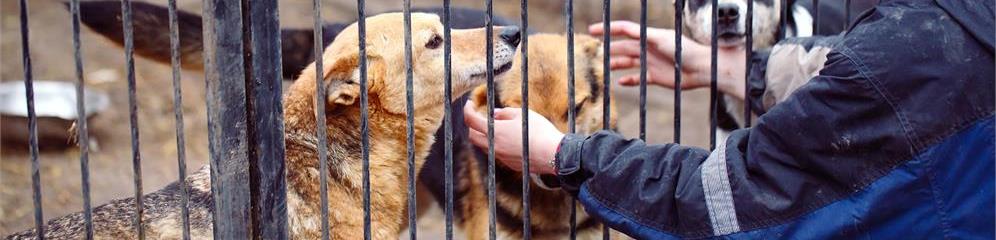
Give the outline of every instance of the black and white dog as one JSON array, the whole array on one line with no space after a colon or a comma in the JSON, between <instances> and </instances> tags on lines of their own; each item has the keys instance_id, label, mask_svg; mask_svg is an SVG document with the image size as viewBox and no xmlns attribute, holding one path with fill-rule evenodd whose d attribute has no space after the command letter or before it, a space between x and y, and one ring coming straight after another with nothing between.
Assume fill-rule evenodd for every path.
<instances>
[{"instance_id":1,"label":"black and white dog","mask_svg":"<svg viewBox=\"0 0 996 240\"><path fill-rule=\"evenodd\" d=\"M753 37L753 50L771 48L781 37L806 37L816 35L835 35L843 32L857 15L848 13L860 13L873 7L877 0L853 0L849 10L845 1L839 0L753 0L753 15L752 19ZM746 38L747 0L717 0L717 44L721 47L744 45ZM682 23L685 30L684 35L702 44L710 44L712 35L712 0L674 0L685 1ZM724 95L717 107L717 124L721 131L717 131L717 141L723 141L730 131L744 126L744 102ZM786 22L782 25L783 6L791 6L785 14Z\"/></svg>"}]
</instances>

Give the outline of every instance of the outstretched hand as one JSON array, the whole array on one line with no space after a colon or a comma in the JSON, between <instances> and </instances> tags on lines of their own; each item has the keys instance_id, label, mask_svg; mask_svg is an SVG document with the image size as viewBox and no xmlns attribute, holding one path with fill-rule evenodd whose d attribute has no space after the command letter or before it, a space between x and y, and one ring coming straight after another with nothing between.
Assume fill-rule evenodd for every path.
<instances>
[{"instance_id":1,"label":"outstretched hand","mask_svg":"<svg viewBox=\"0 0 996 240\"><path fill-rule=\"evenodd\" d=\"M502 108L495 109L494 130L494 147L496 160L507 167L517 171L522 171L522 154L523 150L522 131L522 108ZM530 172L540 174L555 174L555 168L551 164L556 154L557 148L564 135L548 120L541 115L529 110L529 150ZM477 148L488 149L487 125L487 118L473 108L474 102L468 102L464 109L464 119L469 129L469 139Z\"/></svg>"},{"instance_id":2,"label":"outstretched hand","mask_svg":"<svg viewBox=\"0 0 996 240\"><path fill-rule=\"evenodd\" d=\"M675 86L675 58L676 46L674 42L676 36L674 30L648 27L646 31L647 41L647 83L672 88L691 89L710 86L711 80L711 48L687 38L682 37L682 47L681 86ZM589 33L596 36L608 35L626 38L612 41L610 45L610 70L617 70L631 69L640 67L640 25L630 21L611 21L608 33L603 27L603 23L597 23L589 26ZM719 66L718 77L719 91L742 98L746 60L745 52L741 46L732 48L720 48L717 55ZM640 78L638 73L622 76L618 81L621 85L628 86L639 85Z\"/></svg>"}]
</instances>

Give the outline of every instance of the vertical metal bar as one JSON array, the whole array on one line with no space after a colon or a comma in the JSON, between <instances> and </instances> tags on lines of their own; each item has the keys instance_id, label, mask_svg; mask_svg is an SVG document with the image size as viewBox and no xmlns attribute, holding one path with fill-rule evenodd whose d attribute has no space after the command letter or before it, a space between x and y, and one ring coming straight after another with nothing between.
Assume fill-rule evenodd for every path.
<instances>
[{"instance_id":1,"label":"vertical metal bar","mask_svg":"<svg viewBox=\"0 0 996 240\"><path fill-rule=\"evenodd\" d=\"M779 19L780 19L780 28L778 39L779 41L786 38L788 35L788 30L789 32L787 18L790 11L791 6L788 5L787 0L779 0L780 2L781 10Z\"/></svg>"},{"instance_id":2,"label":"vertical metal bar","mask_svg":"<svg viewBox=\"0 0 996 240\"><path fill-rule=\"evenodd\" d=\"M751 73L751 64L753 45L753 14L754 0L747 0L746 30L745 51L746 51L745 82L744 97L745 101L744 110L744 116L745 128L750 128L752 120L750 91L751 91L750 79Z\"/></svg>"},{"instance_id":3,"label":"vertical metal bar","mask_svg":"<svg viewBox=\"0 0 996 240\"><path fill-rule=\"evenodd\" d=\"M488 146L487 191L489 219L489 239L493 240L496 239L496 209L495 186L495 162L494 139L494 113L495 99L494 66L494 61L493 20L493 2L490 0L485 1L486 16L485 20L486 30L486 60L487 99L488 119L487 126Z\"/></svg>"},{"instance_id":4,"label":"vertical metal bar","mask_svg":"<svg viewBox=\"0 0 996 240\"><path fill-rule=\"evenodd\" d=\"M278 9L278 0L243 0L243 8L244 26L246 46L246 86L249 122L250 145L249 154L250 183L253 226L252 233L254 238L263 239L288 239L286 196L285 146L282 101L282 70L280 32Z\"/></svg>"},{"instance_id":5,"label":"vertical metal bar","mask_svg":"<svg viewBox=\"0 0 996 240\"><path fill-rule=\"evenodd\" d=\"M323 44L323 31L321 15L321 0L312 0L313 8L314 54L315 58L316 90L316 121L317 125L316 133L319 143L318 151L319 163L320 198L321 238L325 240L330 239L330 231L328 201L328 154L327 149L328 143L325 116L326 88L324 87Z\"/></svg>"},{"instance_id":6,"label":"vertical metal bar","mask_svg":"<svg viewBox=\"0 0 996 240\"><path fill-rule=\"evenodd\" d=\"M213 222L214 239L249 239L251 218L247 209L251 209L247 148L248 144L244 62L243 53L243 30L240 1L212 0L205 0L203 9L204 43L204 57L207 103L209 147L211 168L211 188L214 205Z\"/></svg>"},{"instance_id":7,"label":"vertical metal bar","mask_svg":"<svg viewBox=\"0 0 996 240\"><path fill-rule=\"evenodd\" d=\"M813 8L813 35L817 35L819 32L820 12L819 0L812 0Z\"/></svg>"},{"instance_id":8,"label":"vertical metal bar","mask_svg":"<svg viewBox=\"0 0 996 240\"><path fill-rule=\"evenodd\" d=\"M674 43L674 87L674 143L681 143L681 41L682 31L684 27L684 21L683 16L685 13L685 0L674 0L674 30L675 34Z\"/></svg>"},{"instance_id":9,"label":"vertical metal bar","mask_svg":"<svg viewBox=\"0 0 996 240\"><path fill-rule=\"evenodd\" d=\"M83 55L80 46L80 4L79 0L70 1L70 12L72 12L73 36L73 55L76 65L76 141L80 149L80 180L82 186L83 202L83 215L87 225L87 239L93 238L93 220L92 211L90 208L90 135L87 129L86 112L86 96L83 88L85 80L83 76Z\"/></svg>"},{"instance_id":10,"label":"vertical metal bar","mask_svg":"<svg viewBox=\"0 0 996 240\"><path fill-rule=\"evenodd\" d=\"M603 53L603 87L602 91L603 95L603 116L602 130L610 130L611 128L610 122L611 118L610 91L611 82L610 59L610 49L611 39L610 34L603 34L603 43L602 47ZM611 0L603 0L603 14L602 19L604 32L608 32L610 25L611 18L610 14L611 10ZM601 237L605 240L609 240L611 238L608 226L603 224L602 229L603 236Z\"/></svg>"},{"instance_id":11,"label":"vertical metal bar","mask_svg":"<svg viewBox=\"0 0 996 240\"><path fill-rule=\"evenodd\" d=\"M610 50L611 39L610 34L603 34L603 43L602 47L603 53L603 87L602 92L605 94L603 98L603 120L602 129L607 130L611 129L610 122L611 115L610 102L611 101L609 93L611 84L611 71L610 66L611 55L609 54ZM603 17L602 15L603 28L606 32L610 27L610 23L611 19L610 15L611 9L611 0L603 0Z\"/></svg>"},{"instance_id":12,"label":"vertical metal bar","mask_svg":"<svg viewBox=\"0 0 996 240\"><path fill-rule=\"evenodd\" d=\"M29 148L31 159L31 166L32 188L34 210L35 228L38 239L44 239L44 220L42 210L41 197L40 164L38 158L37 117L35 111L32 66L30 54L27 4L26 0L19 0L20 22L20 27L22 54L22 64L24 73L25 95L27 104L29 139ZM88 201L85 201L85 214L87 221L87 239L92 239L92 225L90 219ZM88 179L84 179L84 199L88 200ZM73 0L74 12L74 19L78 19L78 2ZM78 43L78 21L76 24L74 39ZM77 111L80 112L79 103L80 101L78 93L77 98ZM77 92L82 87L78 85ZM75 49L79 51L78 44ZM86 143L81 143L82 147Z\"/></svg>"},{"instance_id":13,"label":"vertical metal bar","mask_svg":"<svg viewBox=\"0 0 996 240\"><path fill-rule=\"evenodd\" d=\"M181 82L180 68L182 63L180 60L180 51L179 28L176 4L176 0L169 0L168 4L170 32L171 66L173 86L173 93L177 156L178 174L181 197L182 240L190 240L189 217L189 206L188 208L189 196L185 180L186 178L186 164L184 127L182 105Z\"/></svg>"},{"instance_id":14,"label":"vertical metal bar","mask_svg":"<svg viewBox=\"0 0 996 240\"><path fill-rule=\"evenodd\" d=\"M133 223L138 239L144 239L143 220L144 211L142 183L140 143L138 119L137 114L138 106L136 92L136 83L134 69L134 61L133 54L134 50L133 29L131 6L131 0L122 0L122 18L124 37L125 58L128 86L129 113L133 171L134 177L135 200L134 204L136 209Z\"/></svg>"},{"instance_id":15,"label":"vertical metal bar","mask_svg":"<svg viewBox=\"0 0 996 240\"><path fill-rule=\"evenodd\" d=\"M718 47L717 41L718 31L716 27L712 27L711 44L711 69L710 73L711 77L710 86L710 109L709 113L710 119L710 150L715 149L716 145L717 111L718 98L717 87L717 77L718 63L717 59ZM717 26L718 16L718 0L711 0L711 7L712 11L711 20L711 26Z\"/></svg>"},{"instance_id":16,"label":"vertical metal bar","mask_svg":"<svg viewBox=\"0 0 996 240\"><path fill-rule=\"evenodd\" d=\"M417 212L415 188L416 169L414 147L415 149L414 133L414 113L415 115L413 90L414 86L413 82L412 49L411 8L411 0L404 0L403 12L404 18L404 32L406 83L406 103L407 125L407 141L408 179L408 222L410 237L412 240L416 239L417 233L417 228L416 224ZM446 105L450 104L447 101Z\"/></svg>"},{"instance_id":17,"label":"vertical metal bar","mask_svg":"<svg viewBox=\"0 0 996 240\"><path fill-rule=\"evenodd\" d=\"M646 118L647 84L646 52L647 44L647 0L641 0L640 21L640 71L639 76L640 80L639 95L639 136L641 140L646 141Z\"/></svg>"},{"instance_id":18,"label":"vertical metal bar","mask_svg":"<svg viewBox=\"0 0 996 240\"><path fill-rule=\"evenodd\" d=\"M845 29L850 25L851 19L851 10L852 12L851 5L851 0L846 0L845 3L845 21L844 25Z\"/></svg>"},{"instance_id":19,"label":"vertical metal bar","mask_svg":"<svg viewBox=\"0 0 996 240\"><path fill-rule=\"evenodd\" d=\"M684 6L685 0L675 0L674 10L675 14L675 66L674 111L674 130L673 143L680 143L681 135L681 107L682 99L681 95L682 91L681 85L682 52L682 41Z\"/></svg>"},{"instance_id":20,"label":"vertical metal bar","mask_svg":"<svg viewBox=\"0 0 996 240\"><path fill-rule=\"evenodd\" d=\"M450 103L452 103L452 83L451 28L450 19L451 15L450 11L451 7L450 4L451 0L443 0L444 15L443 13L444 37L444 98L448 104L444 104L444 190L445 198L444 202L445 224L445 236L446 240L453 240L453 220L454 198L453 189L454 185L453 166L453 129L451 115L453 110Z\"/></svg>"},{"instance_id":21,"label":"vertical metal bar","mask_svg":"<svg viewBox=\"0 0 996 240\"><path fill-rule=\"evenodd\" d=\"M576 133L575 122L576 118L575 105L575 73L574 50L574 37L573 0L566 0L564 12L566 22L567 52L567 79L568 101L568 133ZM570 220L569 225L570 239L576 239L577 234L576 229L577 226L576 199L572 199L570 206Z\"/></svg>"},{"instance_id":22,"label":"vertical metal bar","mask_svg":"<svg viewBox=\"0 0 996 240\"><path fill-rule=\"evenodd\" d=\"M363 179L362 183L363 191L364 227L364 240L371 240L371 210L370 206L371 202L370 187L369 136L368 91L367 74L366 35L366 27L365 0L357 0L358 30L358 48L360 79L360 114L361 120L360 124L361 134L361 151L363 170Z\"/></svg>"},{"instance_id":23,"label":"vertical metal bar","mask_svg":"<svg viewBox=\"0 0 996 240\"><path fill-rule=\"evenodd\" d=\"M521 39L520 45L521 59L521 80L522 84L521 88L522 102L522 161L523 168L522 181L522 185L523 223L523 239L527 240L531 239L531 218L530 173L529 169L530 165L529 156L529 139L528 135L529 129L528 125L529 105L528 98L529 94L528 85L529 76L528 71L528 0L520 0L521 24L521 32L525 34Z\"/></svg>"}]
</instances>

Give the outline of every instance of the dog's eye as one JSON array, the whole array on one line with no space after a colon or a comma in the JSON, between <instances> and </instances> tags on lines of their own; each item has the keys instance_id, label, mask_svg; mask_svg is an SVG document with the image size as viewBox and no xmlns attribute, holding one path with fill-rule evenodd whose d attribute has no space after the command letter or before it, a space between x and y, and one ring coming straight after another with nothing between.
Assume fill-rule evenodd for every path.
<instances>
[{"instance_id":1,"label":"dog's eye","mask_svg":"<svg viewBox=\"0 0 996 240\"><path fill-rule=\"evenodd\" d=\"M434 35L432 39L431 39L426 43L425 47L429 49L435 49L439 48L442 44L443 43L443 39L438 35Z\"/></svg>"}]
</instances>

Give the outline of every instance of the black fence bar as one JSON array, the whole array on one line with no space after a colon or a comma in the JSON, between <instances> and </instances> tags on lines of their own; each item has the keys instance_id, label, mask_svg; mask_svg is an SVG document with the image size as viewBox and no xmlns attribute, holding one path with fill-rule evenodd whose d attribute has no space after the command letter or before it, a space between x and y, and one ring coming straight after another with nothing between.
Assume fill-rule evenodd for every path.
<instances>
[{"instance_id":1,"label":"black fence bar","mask_svg":"<svg viewBox=\"0 0 996 240\"><path fill-rule=\"evenodd\" d=\"M819 31L820 14L820 9L819 0L812 0L813 8L813 21L812 25L813 31L812 30L813 35L816 35Z\"/></svg>"},{"instance_id":2,"label":"black fence bar","mask_svg":"<svg viewBox=\"0 0 996 240\"><path fill-rule=\"evenodd\" d=\"M364 229L364 240L371 240L371 210L370 206L371 202L370 187L369 136L368 88L367 77L366 33L366 25L365 0L357 0L357 11L358 19L357 23L358 31L358 54L359 58L360 110L361 123L360 121L361 137L361 153L363 169L363 178L362 185L363 189Z\"/></svg>"},{"instance_id":3,"label":"black fence bar","mask_svg":"<svg viewBox=\"0 0 996 240\"><path fill-rule=\"evenodd\" d=\"M313 23L314 49L316 91L316 111L316 136L319 142L318 147L319 176L320 212L321 239L326 240L331 239L330 232L328 194L328 149L327 128L325 118L326 112L325 108L327 100L326 89L324 84L323 41L323 29L321 15L321 0L312 0L313 8Z\"/></svg>"},{"instance_id":4,"label":"black fence bar","mask_svg":"<svg viewBox=\"0 0 996 240\"><path fill-rule=\"evenodd\" d=\"M611 0L603 0L603 14L602 18L603 26L603 62L603 87L602 92L604 93L603 102L603 116L602 130L610 130L611 126L610 122L611 118L611 106L610 89L611 83L610 54L611 34L608 34L610 27L610 23L611 19L610 15L611 9ZM603 225L603 239L606 240L610 239L610 233L607 225Z\"/></svg>"},{"instance_id":5,"label":"black fence bar","mask_svg":"<svg viewBox=\"0 0 996 240\"><path fill-rule=\"evenodd\" d=\"M414 148L415 148L414 116L415 112L413 91L414 85L413 81L412 50L411 7L411 0L404 0L403 8L404 22L404 31L406 87L407 141L406 141L408 168L408 222L410 237L412 240L416 239L417 233L417 203L415 189L416 169Z\"/></svg>"},{"instance_id":6,"label":"black fence bar","mask_svg":"<svg viewBox=\"0 0 996 240\"><path fill-rule=\"evenodd\" d=\"M288 239L286 195L286 187L285 150L282 97L282 71L280 30L277 0L244 0L243 5L244 31L246 53L251 53L246 56L246 87L248 110L250 153L249 165L250 173L252 216L253 223L252 234L255 239Z\"/></svg>"},{"instance_id":7,"label":"black fence bar","mask_svg":"<svg viewBox=\"0 0 996 240\"><path fill-rule=\"evenodd\" d=\"M453 220L454 199L453 188L454 184L453 165L453 139L452 104L444 104L444 191L445 197L444 201L445 227L445 236L446 240L453 240ZM444 56L444 97L447 103L452 103L452 64L451 27L450 21L451 13L451 0L443 0L443 4L444 12L443 16Z\"/></svg>"},{"instance_id":8,"label":"black fence bar","mask_svg":"<svg viewBox=\"0 0 996 240\"><path fill-rule=\"evenodd\" d=\"M674 5L674 9L675 45L675 65L674 102L674 111L673 109L674 118L673 143L681 143L681 118L682 90L681 86L682 74L682 47L683 17L685 0L675 0Z\"/></svg>"},{"instance_id":9,"label":"black fence bar","mask_svg":"<svg viewBox=\"0 0 996 240\"><path fill-rule=\"evenodd\" d=\"M647 33L647 0L641 0L640 17L640 64L639 76L640 80L639 93L639 138L644 141L646 141L646 114L647 92L647 70L646 65L647 61L646 59L647 51L646 53L647 39L646 41Z\"/></svg>"},{"instance_id":10,"label":"black fence bar","mask_svg":"<svg viewBox=\"0 0 996 240\"><path fill-rule=\"evenodd\" d=\"M133 29L131 6L131 0L121 0L124 40L126 73L128 85L129 113L131 140L134 188L135 189L134 196L135 214L133 222L138 239L144 239L143 220L144 211L141 166L141 158L138 115L137 117L138 106L136 92L136 83L134 65L134 52Z\"/></svg>"},{"instance_id":11,"label":"black fence bar","mask_svg":"<svg viewBox=\"0 0 996 240\"><path fill-rule=\"evenodd\" d=\"M791 6L789 6L787 0L779 0L780 2L781 9L780 14L780 18L779 16L780 21L779 25L781 30L779 31L778 40L786 39L788 30L788 25L787 18L790 11Z\"/></svg>"},{"instance_id":12,"label":"black fence bar","mask_svg":"<svg viewBox=\"0 0 996 240\"><path fill-rule=\"evenodd\" d=\"M844 24L845 30L850 25L851 19L851 10L852 12L851 5L851 0L846 0L845 3L845 20Z\"/></svg>"},{"instance_id":13,"label":"black fence bar","mask_svg":"<svg viewBox=\"0 0 996 240\"><path fill-rule=\"evenodd\" d=\"M574 24L573 13L574 9L573 4L573 0L567 0L565 3L565 7L564 12L566 24L567 52L567 70L568 114L568 122L567 127L569 133L576 133L576 128L575 123L576 119L575 104L575 76L574 72L575 68L574 53ZM577 233L576 229L577 225L576 198L572 198L570 205L570 216L569 229L570 239L576 239Z\"/></svg>"},{"instance_id":14,"label":"black fence bar","mask_svg":"<svg viewBox=\"0 0 996 240\"><path fill-rule=\"evenodd\" d=\"M745 43L746 58L745 75L745 83L744 98L745 102L744 107L744 127L750 127L752 122L751 101L750 95L751 89L750 81L751 71L750 72L753 46L753 17L754 0L747 0L747 6L745 24L745 32L746 36Z\"/></svg>"},{"instance_id":15,"label":"black fence bar","mask_svg":"<svg viewBox=\"0 0 996 240\"><path fill-rule=\"evenodd\" d=\"M86 235L87 239L92 239L93 228L92 227L92 219L90 203L89 162L89 139L85 107L85 99L83 65L80 36L80 9L78 0L71 0L70 5L72 16L72 27L74 52L75 72L77 80L76 93L77 91L77 127L77 142L80 149L80 160L82 181L81 181L84 204L84 215L86 227ZM39 232L39 236L45 235ZM33 175L34 178L38 175ZM37 170L37 168L32 169Z\"/></svg>"},{"instance_id":16,"label":"black fence bar","mask_svg":"<svg viewBox=\"0 0 996 240\"><path fill-rule=\"evenodd\" d=\"M185 182L186 176L186 164L184 127L182 105L181 79L180 70L182 62L180 60L181 55L180 51L179 28L176 4L176 0L169 0L168 4L170 32L171 69L172 73L174 110L177 153L178 177L178 183L180 188L181 200L182 240L190 240L189 215L189 193Z\"/></svg>"},{"instance_id":17,"label":"black fence bar","mask_svg":"<svg viewBox=\"0 0 996 240\"><path fill-rule=\"evenodd\" d=\"M38 156L37 117L35 112L32 68L29 44L29 34L27 4L26 0L19 0L20 22L20 27L22 54L22 64L24 73L25 95L27 105L29 138L29 149L31 157L31 164L32 186L35 224L38 239L44 239L44 220L42 211L40 177ZM88 233L91 233L92 225L87 224ZM92 238L92 234L88 234L89 238Z\"/></svg>"},{"instance_id":18,"label":"black fence bar","mask_svg":"<svg viewBox=\"0 0 996 240\"><path fill-rule=\"evenodd\" d=\"M251 208L247 148L248 144L245 81L243 43L243 29L241 13L241 1L205 0L203 6L204 46L204 66L206 85L210 161L212 198L214 203L213 228L214 239L250 239L250 216L247 210Z\"/></svg>"},{"instance_id":19,"label":"black fence bar","mask_svg":"<svg viewBox=\"0 0 996 240\"><path fill-rule=\"evenodd\" d=\"M522 83L521 87L522 103L522 161L523 171L522 176L523 232L523 239L529 240L532 236L531 228L531 218L530 173L529 169L530 165L529 156L529 140L528 133L529 129L528 125L529 105L528 98L529 94L528 85L529 74L528 69L528 0L520 0L521 24L521 32L526 35L521 38L520 46L521 60L521 79Z\"/></svg>"},{"instance_id":20,"label":"black fence bar","mask_svg":"<svg viewBox=\"0 0 996 240\"><path fill-rule=\"evenodd\" d=\"M496 239L496 208L497 206L495 192L495 160L494 137L494 117L495 99L494 64L493 17L493 4L492 0L485 0L485 6L486 16L485 20L486 32L486 68L487 96L487 109L488 113L487 120L487 134L488 140L487 185L488 211L489 213L489 239L493 240Z\"/></svg>"},{"instance_id":21,"label":"black fence bar","mask_svg":"<svg viewBox=\"0 0 996 240\"><path fill-rule=\"evenodd\" d=\"M717 83L717 77L718 63L717 59L718 47L718 28L716 27L718 24L718 0L711 0L711 24L712 28L711 41L711 68L710 73L711 77L710 90L710 108L709 112L710 120L710 150L715 149L717 140L716 135L717 131L717 112L718 106Z\"/></svg>"}]
</instances>

